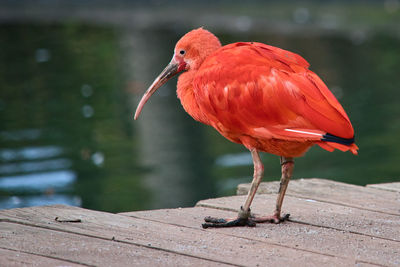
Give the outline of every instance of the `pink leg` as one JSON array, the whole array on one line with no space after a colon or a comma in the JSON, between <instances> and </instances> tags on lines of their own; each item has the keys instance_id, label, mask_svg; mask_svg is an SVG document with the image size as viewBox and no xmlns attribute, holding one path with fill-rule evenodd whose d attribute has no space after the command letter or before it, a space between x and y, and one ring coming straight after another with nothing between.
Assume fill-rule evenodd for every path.
<instances>
[{"instance_id":1,"label":"pink leg","mask_svg":"<svg viewBox=\"0 0 400 267\"><path fill-rule=\"evenodd\" d=\"M250 207L256 193L258 187L263 177L264 172L264 168L258 153L257 149L252 149L251 151L252 159L253 157L254 171L253 180L245 202L243 206L239 209L238 217L234 219L222 219L210 217L205 218L206 223L202 224L203 228L214 227L221 227L244 226L255 226L255 224L250 217Z\"/></svg>"},{"instance_id":2,"label":"pink leg","mask_svg":"<svg viewBox=\"0 0 400 267\"><path fill-rule=\"evenodd\" d=\"M287 214L282 217L281 216L281 209L286 190L292 174L294 167L294 163L293 158L286 157L282 157L280 158L282 173L278 195L276 202L276 205L275 210L272 216L268 216L256 217L252 219L254 220L252 221L261 223L262 222L267 222L278 223L287 219L288 219L289 215L290 214Z\"/></svg>"},{"instance_id":3,"label":"pink leg","mask_svg":"<svg viewBox=\"0 0 400 267\"><path fill-rule=\"evenodd\" d=\"M255 149L251 151L253 161L254 169L253 180L245 202L243 206L240 210L239 212L239 216L245 217L247 218L250 214L250 207L255 195L260 183L261 183L263 176L264 172L264 168L257 150L256 151Z\"/></svg>"},{"instance_id":4,"label":"pink leg","mask_svg":"<svg viewBox=\"0 0 400 267\"><path fill-rule=\"evenodd\" d=\"M254 168L254 173L253 180L244 205L240 209L237 218L231 219L222 219L210 217L205 218L206 223L202 224L203 228L214 227L222 227L245 226L255 226L255 223L271 222L272 223L279 223L289 218L289 213L281 217L281 209L285 193L294 168L294 163L293 158L285 157L281 157L280 160L282 168L282 173L279 190L274 213L270 216L253 217L250 213L250 207L263 176L264 169L257 150L253 149L251 152L253 158Z\"/></svg>"}]
</instances>

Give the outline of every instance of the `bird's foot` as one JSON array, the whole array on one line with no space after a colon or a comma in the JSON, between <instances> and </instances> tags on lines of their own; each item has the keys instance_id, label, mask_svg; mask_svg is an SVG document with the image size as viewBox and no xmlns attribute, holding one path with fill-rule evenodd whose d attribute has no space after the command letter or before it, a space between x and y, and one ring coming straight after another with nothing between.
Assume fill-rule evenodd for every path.
<instances>
[{"instance_id":1,"label":"bird's foot","mask_svg":"<svg viewBox=\"0 0 400 267\"><path fill-rule=\"evenodd\" d=\"M203 219L207 222L202 224L202 228L207 228L211 227L215 228L228 227L233 227L244 226L255 227L257 223L271 223L278 224L285 221L289 219L290 214L286 214L280 217L280 212L276 211L273 215L267 216L255 216L251 214L250 209L246 211L241 207L237 218L232 219L228 219L218 218L208 216Z\"/></svg>"},{"instance_id":2,"label":"bird's foot","mask_svg":"<svg viewBox=\"0 0 400 267\"><path fill-rule=\"evenodd\" d=\"M204 219L206 223L203 223L202 226L203 228L207 228L211 227L216 228L226 227L230 227L247 226L252 227L256 226L256 224L251 217L250 213L250 209L246 211L243 210L243 207L241 207L237 218L233 219L224 219L207 216Z\"/></svg>"},{"instance_id":3,"label":"bird's foot","mask_svg":"<svg viewBox=\"0 0 400 267\"><path fill-rule=\"evenodd\" d=\"M289 219L290 214L286 214L283 216L277 215L279 214L273 214L275 215L266 216L262 216L258 217L252 216L251 218L254 222L259 223L271 223L278 224L285 221Z\"/></svg>"},{"instance_id":4,"label":"bird's foot","mask_svg":"<svg viewBox=\"0 0 400 267\"><path fill-rule=\"evenodd\" d=\"M226 227L230 227L247 226L252 227L256 226L256 224L250 217L246 218L227 219L217 218L208 216L204 218L204 219L206 223L203 223L202 226L203 228L207 228L211 227L216 228Z\"/></svg>"}]
</instances>

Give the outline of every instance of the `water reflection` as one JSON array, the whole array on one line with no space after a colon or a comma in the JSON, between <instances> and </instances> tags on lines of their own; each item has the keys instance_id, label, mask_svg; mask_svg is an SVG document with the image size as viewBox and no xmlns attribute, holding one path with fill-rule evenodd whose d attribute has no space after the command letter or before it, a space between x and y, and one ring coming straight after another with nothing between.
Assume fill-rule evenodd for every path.
<instances>
[{"instance_id":1,"label":"water reflection","mask_svg":"<svg viewBox=\"0 0 400 267\"><path fill-rule=\"evenodd\" d=\"M215 160L215 164L218 166L226 167L241 166L252 166L253 164L252 158L250 153L246 152L241 152L243 153L229 154L225 154L220 156Z\"/></svg>"},{"instance_id":2,"label":"water reflection","mask_svg":"<svg viewBox=\"0 0 400 267\"><path fill-rule=\"evenodd\" d=\"M2 161L25 160L29 160L47 158L59 156L63 153L63 149L61 147L51 146L44 147L26 147L18 149L0 149L0 158ZM17 137L17 134L14 133L13 138ZM32 133L30 133L29 137L32 137ZM12 133L7 133L10 134Z\"/></svg>"},{"instance_id":3,"label":"water reflection","mask_svg":"<svg viewBox=\"0 0 400 267\"><path fill-rule=\"evenodd\" d=\"M76 181L76 175L74 171L68 170L59 170L61 171L47 172L37 172L30 174L23 175L5 176L0 177L0 189L6 190L19 191L27 191L31 192L35 191L48 192L49 189L54 190L59 188L63 189L71 187Z\"/></svg>"},{"instance_id":4,"label":"water reflection","mask_svg":"<svg viewBox=\"0 0 400 267\"><path fill-rule=\"evenodd\" d=\"M81 206L82 204L80 197L76 196L58 194L56 195L32 196L13 196L6 198L0 200L0 207L3 209L19 208L26 207L34 206L49 205L59 204L75 206Z\"/></svg>"},{"instance_id":5,"label":"water reflection","mask_svg":"<svg viewBox=\"0 0 400 267\"><path fill-rule=\"evenodd\" d=\"M170 60L174 44L185 31L178 29L168 30L161 27L145 31L129 27L113 28L102 26L93 27L76 23L60 23L53 25L4 24L0 26L2 58L0 64L0 208L7 208L59 203L115 212L154 208L190 206L200 199L234 193L237 183L251 181L252 167L250 154L241 146L231 143L210 128L194 121L184 112L175 94L175 80L171 81L157 92L145 107L138 121L133 121L133 111L145 89ZM238 16L234 22L235 35L222 30L216 31L223 43L238 41L255 40L282 47L303 55L341 101L353 123L360 152L358 157L339 152L330 153L314 147L304 158L297 159L295 177L322 177L358 184L394 181L399 178L400 112L398 105L400 82L398 74L400 67L400 40L388 34L369 35L364 29L355 29L349 34L303 34L291 35L252 31L257 21L248 16ZM309 9L299 7L293 10L291 18L298 24L306 25L315 19L323 21L326 29L338 28L340 18L327 13L318 17ZM276 180L280 175L279 159L275 156L263 154L267 180Z\"/></svg>"}]
</instances>

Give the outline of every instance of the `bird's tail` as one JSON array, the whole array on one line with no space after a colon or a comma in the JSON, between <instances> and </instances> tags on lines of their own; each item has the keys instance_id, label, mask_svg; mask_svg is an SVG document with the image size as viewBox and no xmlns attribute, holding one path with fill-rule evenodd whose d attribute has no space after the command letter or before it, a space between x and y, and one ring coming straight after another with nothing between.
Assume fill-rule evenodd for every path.
<instances>
[{"instance_id":1,"label":"bird's tail","mask_svg":"<svg viewBox=\"0 0 400 267\"><path fill-rule=\"evenodd\" d=\"M324 149L331 152L335 149L338 149L344 152L346 151L350 151L355 155L359 154L358 153L358 147L354 142L354 137L352 138L343 138L327 133L326 132L321 140L322 141L317 143L317 144Z\"/></svg>"},{"instance_id":2,"label":"bird's tail","mask_svg":"<svg viewBox=\"0 0 400 267\"><path fill-rule=\"evenodd\" d=\"M262 138L274 138L287 140L292 141L311 141L318 145L324 149L331 152L335 149L338 149L342 151L351 151L355 155L359 154L357 153L358 148L355 143L354 138L344 138L333 135L320 130L295 128L280 129L264 127L253 129L252 136L258 136Z\"/></svg>"}]
</instances>

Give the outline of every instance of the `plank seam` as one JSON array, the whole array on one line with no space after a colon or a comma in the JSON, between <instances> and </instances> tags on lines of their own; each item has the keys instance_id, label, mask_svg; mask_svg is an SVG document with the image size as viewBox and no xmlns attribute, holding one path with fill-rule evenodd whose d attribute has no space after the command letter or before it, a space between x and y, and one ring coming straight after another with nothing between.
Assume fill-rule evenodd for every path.
<instances>
[{"instance_id":1,"label":"plank seam","mask_svg":"<svg viewBox=\"0 0 400 267\"><path fill-rule=\"evenodd\" d=\"M355 206L348 204L337 202L323 200L319 198L311 197L306 197L303 195L298 195L294 193L288 193L290 192L286 193L286 196L289 196L298 198L302 200L310 200L319 201L317 202L332 204L338 206L350 207L351 208L373 212L390 215L395 216L400 216L400 214L382 211L371 209L366 208L359 206ZM208 205L200 203L203 201L208 201L206 200L201 200L194 206L199 207L204 207L201 205ZM275 194L277 193L257 193L257 195L270 195ZM241 196L245 196L243 195L238 195ZM220 209L218 208L216 207L216 209Z\"/></svg>"},{"instance_id":2,"label":"plank seam","mask_svg":"<svg viewBox=\"0 0 400 267\"><path fill-rule=\"evenodd\" d=\"M319 198L311 197L306 197L303 195L288 191L285 196L289 196L296 197L302 199L309 199L325 203L340 205L353 208L386 214L396 216L400 216L400 213L394 213L377 210L370 209L341 202L327 201ZM327 185L325 184L336 186L354 187L357 188L362 187L360 188L377 191L381 191L393 193L398 193L398 191L382 190L377 188L365 186L361 186L350 184L329 180L325 179L311 178L312 179L307 179L307 183L311 185ZM246 195L249 189L244 186L241 189L239 184L237 191L241 190L243 194L238 195L236 196L241 196ZM261 195L266 194L270 195L272 194L276 194L276 192L264 192L262 193L257 193L257 195ZM271 182L263 182L266 183L273 183L279 181L273 181ZM295 179L294 181L299 181L299 179Z\"/></svg>"},{"instance_id":3,"label":"plank seam","mask_svg":"<svg viewBox=\"0 0 400 267\"><path fill-rule=\"evenodd\" d=\"M293 220L289 218L288 221L305 225L315 226L316 227L329 229L343 232L347 232L349 233L358 235L368 237L385 240L388 241L400 243L400 240L396 240L384 237L379 237L368 234L356 232L351 230L342 230L342 229L329 226L322 226L315 224Z\"/></svg>"},{"instance_id":4,"label":"plank seam","mask_svg":"<svg viewBox=\"0 0 400 267\"><path fill-rule=\"evenodd\" d=\"M286 195L290 196L305 200L309 199L323 203L327 203L339 206L343 206L367 211L374 212L391 215L396 216L400 216L400 214L393 213L382 211L370 209L358 206L355 206L348 204L337 202L328 201L317 198L305 198L303 194L303 196L294 194L293 193L289 193Z\"/></svg>"},{"instance_id":5,"label":"plank seam","mask_svg":"<svg viewBox=\"0 0 400 267\"><path fill-rule=\"evenodd\" d=\"M315 227L330 229L339 231L343 231L363 236L371 237L375 238L389 241L396 242L400 243L400 240L392 239L384 237L380 237L367 234L353 231L349 230L343 230L339 228L335 228L330 226L326 226L309 223L291 219L290 217L288 220L289 221L305 225L317 226ZM235 212L236 210L228 208L218 207L212 206L208 204L199 204L195 206L199 207L210 208L218 210L230 211Z\"/></svg>"},{"instance_id":6,"label":"plank seam","mask_svg":"<svg viewBox=\"0 0 400 267\"><path fill-rule=\"evenodd\" d=\"M3 249L20 253L24 253L26 254L38 256L42 257L47 258L58 260L71 263L77 264L90 267L95 267L95 265L92 265L71 260L60 258L53 256L48 255L44 255L32 252L22 250L18 250L10 248L2 247L0 246L1 249Z\"/></svg>"},{"instance_id":7,"label":"plank seam","mask_svg":"<svg viewBox=\"0 0 400 267\"><path fill-rule=\"evenodd\" d=\"M342 257L335 255L324 253L319 252L305 249L297 248L277 243L272 242L268 242L256 239L252 239L247 237L231 234L220 232L217 233L220 234L237 238L245 239L254 242L267 243L267 244L285 248L293 249L294 250L306 252L334 258L339 258L349 260L353 260L353 258ZM204 230L193 227L171 223L167 223L162 221L154 220L154 219L138 217L133 215L123 215L126 216L131 217L142 220L155 222L182 227L190 229L194 229L203 231L207 231L208 230ZM378 266L385 266L376 263L359 260L354 259L356 263L365 263ZM337 229L331 228L335 231Z\"/></svg>"},{"instance_id":8,"label":"plank seam","mask_svg":"<svg viewBox=\"0 0 400 267\"><path fill-rule=\"evenodd\" d=\"M213 259L208 258L184 253L177 251L166 249L164 248L151 246L138 243L125 241L123 240L118 240L113 237L111 238L102 237L94 235L79 233L67 230L53 228L48 226L38 225L33 224L21 221L4 218L0 218L0 223L3 222L13 223L28 226L40 228L53 231L60 232L89 237L92 238L104 240L113 242L117 242L135 246L167 252L183 256L199 259L216 263L224 264L234 266L240 267L244 267L244 265ZM86 266L92 266L91 264Z\"/></svg>"}]
</instances>

